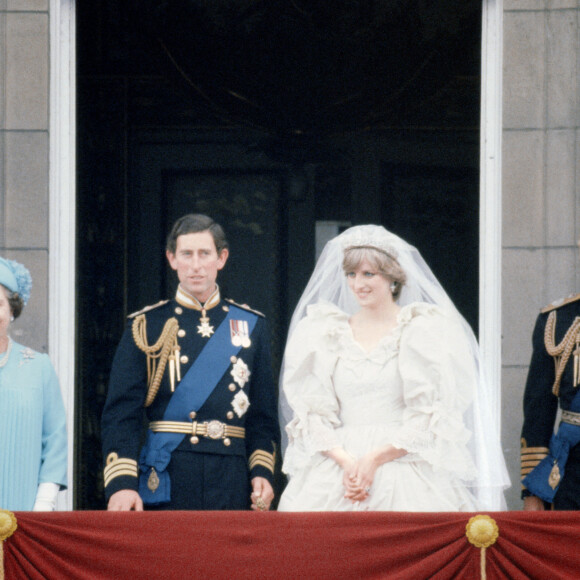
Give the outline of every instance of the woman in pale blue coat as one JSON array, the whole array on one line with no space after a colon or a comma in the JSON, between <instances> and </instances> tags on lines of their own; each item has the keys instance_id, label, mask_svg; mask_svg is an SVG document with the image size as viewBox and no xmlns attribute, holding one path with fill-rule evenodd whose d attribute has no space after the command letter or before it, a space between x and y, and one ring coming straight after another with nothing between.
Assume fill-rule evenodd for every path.
<instances>
[{"instance_id":1,"label":"woman in pale blue coat","mask_svg":"<svg viewBox=\"0 0 580 580\"><path fill-rule=\"evenodd\" d=\"M58 490L66 488L67 474L67 440L65 412L58 379L48 356L17 343L10 337L8 332L12 321L19 316L30 295L31 281L30 274L26 268L17 262L0 258L0 508L15 511L54 511Z\"/></svg>"}]
</instances>

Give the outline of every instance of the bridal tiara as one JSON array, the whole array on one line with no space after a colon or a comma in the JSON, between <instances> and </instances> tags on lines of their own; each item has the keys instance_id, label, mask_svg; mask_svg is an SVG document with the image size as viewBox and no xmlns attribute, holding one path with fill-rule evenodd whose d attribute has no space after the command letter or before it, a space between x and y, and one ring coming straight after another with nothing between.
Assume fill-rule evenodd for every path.
<instances>
[{"instance_id":1,"label":"bridal tiara","mask_svg":"<svg viewBox=\"0 0 580 580\"><path fill-rule=\"evenodd\" d=\"M347 230L336 239L339 240L343 251L355 248L372 248L377 250L396 260L398 256L396 245L399 240L397 237L379 226L356 226Z\"/></svg>"}]
</instances>

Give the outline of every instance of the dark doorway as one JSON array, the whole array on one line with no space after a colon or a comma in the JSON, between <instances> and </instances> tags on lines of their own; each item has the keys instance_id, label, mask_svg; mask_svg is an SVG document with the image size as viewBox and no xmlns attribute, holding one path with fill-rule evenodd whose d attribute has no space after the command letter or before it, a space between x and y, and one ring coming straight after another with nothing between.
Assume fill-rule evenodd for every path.
<instances>
[{"instance_id":1,"label":"dark doorway","mask_svg":"<svg viewBox=\"0 0 580 580\"><path fill-rule=\"evenodd\" d=\"M279 368L289 317L314 265L316 223L381 223L418 247L476 331L478 315L479 129L481 3L473 1L363 0L359 2L296 0L178 0L174 2L97 0L77 4L78 74L78 256L77 401L75 479L77 509L103 509L99 423L113 354L129 313L171 295L176 281L164 262L164 240L170 223L184 212L208 212L225 226L233 248L222 282L225 295L266 313L271 324L276 374Z\"/></svg>"}]
</instances>

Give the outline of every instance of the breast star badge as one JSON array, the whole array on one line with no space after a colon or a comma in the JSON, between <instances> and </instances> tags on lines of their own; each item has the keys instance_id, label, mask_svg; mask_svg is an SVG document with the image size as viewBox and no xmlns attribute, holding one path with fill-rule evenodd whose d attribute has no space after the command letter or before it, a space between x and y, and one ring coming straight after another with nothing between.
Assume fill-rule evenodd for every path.
<instances>
[{"instance_id":1,"label":"breast star badge","mask_svg":"<svg viewBox=\"0 0 580 580\"><path fill-rule=\"evenodd\" d=\"M251 373L246 363L239 357L234 364L232 369L230 373L236 383L242 388L249 380Z\"/></svg>"},{"instance_id":2,"label":"breast star badge","mask_svg":"<svg viewBox=\"0 0 580 580\"><path fill-rule=\"evenodd\" d=\"M234 397L231 404L237 416L241 418L247 411L250 405L249 399L244 391L239 391Z\"/></svg>"}]
</instances>

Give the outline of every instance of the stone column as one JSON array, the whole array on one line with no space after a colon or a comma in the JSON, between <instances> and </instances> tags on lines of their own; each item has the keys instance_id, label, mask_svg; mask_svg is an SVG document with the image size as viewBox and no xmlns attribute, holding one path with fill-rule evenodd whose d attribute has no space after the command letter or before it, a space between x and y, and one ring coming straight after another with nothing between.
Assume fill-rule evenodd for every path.
<instances>
[{"instance_id":1,"label":"stone column","mask_svg":"<svg viewBox=\"0 0 580 580\"><path fill-rule=\"evenodd\" d=\"M522 399L531 353L531 336L534 323L540 308L557 299L580 291L580 263L576 242L579 236L578 218L580 142L579 119L579 2L575 0L504 0L503 163L502 333L503 441L513 486L508 495L508 504L511 509L520 509L519 439L522 420Z\"/></svg>"},{"instance_id":2,"label":"stone column","mask_svg":"<svg viewBox=\"0 0 580 580\"><path fill-rule=\"evenodd\" d=\"M48 350L48 223L49 142L48 125L49 91L49 29L48 0L0 0L0 255L20 261L28 267L32 274L33 286L31 298L21 317L13 324L12 335L14 339L42 352Z\"/></svg>"}]
</instances>

